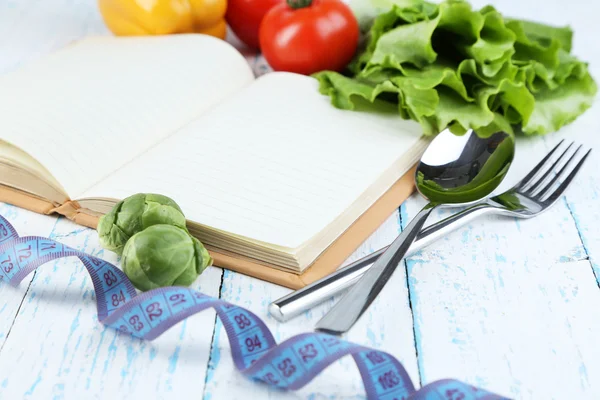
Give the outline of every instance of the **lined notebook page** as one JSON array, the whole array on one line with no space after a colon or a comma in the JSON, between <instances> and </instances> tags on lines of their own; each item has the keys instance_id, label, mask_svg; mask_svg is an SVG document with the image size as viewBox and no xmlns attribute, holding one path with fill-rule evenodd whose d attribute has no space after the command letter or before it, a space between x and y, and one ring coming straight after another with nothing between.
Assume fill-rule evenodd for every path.
<instances>
[{"instance_id":1,"label":"lined notebook page","mask_svg":"<svg viewBox=\"0 0 600 400\"><path fill-rule=\"evenodd\" d=\"M166 194L178 202L190 220L218 229L282 247L296 248L320 231L345 210L388 169L419 141L420 133L415 124L399 119L397 114L379 115L338 110L329 104L328 98L319 94L316 80L304 76L273 72L260 78L247 88L179 132L84 194L85 197L111 197L120 199L138 192L153 192Z\"/></svg>"},{"instance_id":2,"label":"lined notebook page","mask_svg":"<svg viewBox=\"0 0 600 400\"><path fill-rule=\"evenodd\" d=\"M0 78L0 138L21 148L40 162L62 185L70 196L74 198L109 174L234 92L249 84L253 79L252 72L242 56L228 44L212 37L200 35L175 35L173 36L133 38L100 37L84 39L36 62Z\"/></svg>"}]
</instances>

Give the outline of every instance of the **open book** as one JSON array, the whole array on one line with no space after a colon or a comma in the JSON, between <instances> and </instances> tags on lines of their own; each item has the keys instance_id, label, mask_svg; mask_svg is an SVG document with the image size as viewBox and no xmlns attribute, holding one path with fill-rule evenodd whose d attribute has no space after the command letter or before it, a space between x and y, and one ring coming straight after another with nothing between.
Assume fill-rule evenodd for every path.
<instances>
[{"instance_id":1,"label":"open book","mask_svg":"<svg viewBox=\"0 0 600 400\"><path fill-rule=\"evenodd\" d=\"M417 124L399 119L397 113L349 112L336 109L319 92L314 78L286 73L271 73L255 79L245 59L228 43L203 34L132 38L98 37L82 39L57 52L0 77L0 200L45 213L57 212L90 227L119 200L139 192L161 193L176 200L188 218L190 232L206 245L218 265L290 287L300 287L333 271L413 191L410 170L426 146Z\"/></svg>"}]
</instances>

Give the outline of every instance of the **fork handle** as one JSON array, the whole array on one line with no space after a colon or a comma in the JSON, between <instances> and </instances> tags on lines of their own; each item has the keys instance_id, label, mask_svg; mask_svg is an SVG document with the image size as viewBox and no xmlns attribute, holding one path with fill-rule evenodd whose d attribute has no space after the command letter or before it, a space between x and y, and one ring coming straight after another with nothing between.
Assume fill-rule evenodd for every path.
<instances>
[{"instance_id":1,"label":"fork handle","mask_svg":"<svg viewBox=\"0 0 600 400\"><path fill-rule=\"evenodd\" d=\"M334 307L317 322L315 329L329 334L340 335L347 332L360 318L385 286L421 230L428 217L437 205L433 203L429 203L418 213L387 249L363 275L359 280L340 300Z\"/></svg>"},{"instance_id":2,"label":"fork handle","mask_svg":"<svg viewBox=\"0 0 600 400\"><path fill-rule=\"evenodd\" d=\"M277 320L284 322L325 301L331 297L354 285L360 278L386 250L387 246L339 269L331 274L302 288L276 300L269 305L269 312ZM413 254L426 246L477 218L486 214L497 212L497 208L486 201L472 206L435 223L421 230L408 250L407 255Z\"/></svg>"}]
</instances>

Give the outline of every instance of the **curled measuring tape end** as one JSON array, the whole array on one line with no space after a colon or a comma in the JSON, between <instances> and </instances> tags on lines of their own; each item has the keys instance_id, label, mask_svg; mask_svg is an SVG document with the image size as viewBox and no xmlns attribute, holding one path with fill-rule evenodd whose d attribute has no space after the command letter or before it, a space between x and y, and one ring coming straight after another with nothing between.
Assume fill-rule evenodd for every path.
<instances>
[{"instance_id":1,"label":"curled measuring tape end","mask_svg":"<svg viewBox=\"0 0 600 400\"><path fill-rule=\"evenodd\" d=\"M262 320L248 310L184 287L165 287L138 294L126 275L115 266L101 259L68 247L51 239L40 237L19 237L14 228L4 217L0 216L0 278L15 287L31 272L44 263L60 258L73 256L78 258L85 266L92 279L96 295L98 318L101 323L122 332L144 340L152 340L183 319L209 308L215 309L225 328L230 344L234 364L248 378L284 390L294 390L303 387L328 366L340 358L348 355L352 356L360 372L368 399L397 400L497 400L505 398L455 380L440 380L427 385L419 390L415 389L405 369L397 359L388 353L348 342L333 336L321 333L303 333L278 344Z\"/></svg>"}]
</instances>

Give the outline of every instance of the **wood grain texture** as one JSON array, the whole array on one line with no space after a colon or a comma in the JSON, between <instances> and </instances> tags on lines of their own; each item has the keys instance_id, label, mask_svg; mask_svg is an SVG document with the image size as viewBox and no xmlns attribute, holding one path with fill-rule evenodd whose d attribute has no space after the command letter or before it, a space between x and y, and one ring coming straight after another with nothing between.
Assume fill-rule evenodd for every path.
<instances>
[{"instance_id":1,"label":"wood grain texture","mask_svg":"<svg viewBox=\"0 0 600 400\"><path fill-rule=\"evenodd\" d=\"M326 370L310 384L296 393L283 393L272 390L244 379L236 371L231 359L229 346L224 329L219 322L216 328L205 398L220 399L244 399L248 397L281 399L286 398L309 398L313 399L328 398L334 394L341 398L364 398L364 392L358 371L351 357L347 357L337 362ZM408 301L406 279L402 271L398 271L367 313L344 339L375 348L383 349L397 357L404 365L415 384L419 382L412 330L412 316ZM321 305L286 323L280 323L267 314L267 306L272 300L286 294L290 290L238 274L225 271L221 292L221 297L225 300L250 309L263 319L274 334L275 338L279 342L299 333L312 330L316 322L329 309L336 299L332 299L325 304ZM362 245L348 262L390 244L392 238L400 232L399 215L395 212L369 240Z\"/></svg>"},{"instance_id":2,"label":"wood grain texture","mask_svg":"<svg viewBox=\"0 0 600 400\"><path fill-rule=\"evenodd\" d=\"M22 235L41 235L50 236L56 222L55 218L50 217L38 214L9 205L0 203L0 215L4 216L18 231ZM7 339L10 334L14 322L18 315L19 310L22 304L23 296L14 294L6 290L0 290L0 355ZM27 289L31 281L32 277L27 277L21 284L21 288ZM4 288L6 284L0 282L0 287Z\"/></svg>"},{"instance_id":3,"label":"wood grain texture","mask_svg":"<svg viewBox=\"0 0 600 400\"><path fill-rule=\"evenodd\" d=\"M598 118L600 110L600 105L597 100L592 110L581 117L576 123L560 132L559 136L566 139L576 140L581 143L594 147L594 152L587 162L584 170L573 186L565 195L565 204L571 214L577 228L583 247L582 257L587 258L594 271L599 286L600 284L600 181L600 139L597 135L600 131L600 122ZM600 76L600 66L593 69L596 76Z\"/></svg>"},{"instance_id":4,"label":"wood grain texture","mask_svg":"<svg viewBox=\"0 0 600 400\"><path fill-rule=\"evenodd\" d=\"M1 394L3 398L47 398L48 392L57 398L153 398L158 393L180 397L188 393L201 391L209 356L215 315L214 311L207 311L177 325L153 342L145 342L131 339L103 326L97 319L94 293L91 279L78 259L71 257L46 264L37 270L30 284L14 288L3 286L1 295L24 300L0 355ZM99 245L96 231L79 226L64 218L60 218L49 236L55 240L113 263L118 263L116 255L104 251ZM203 274L192 287L209 295L216 296L221 282L221 270L214 268Z\"/></svg>"},{"instance_id":5,"label":"wood grain texture","mask_svg":"<svg viewBox=\"0 0 600 400\"><path fill-rule=\"evenodd\" d=\"M420 373L424 383L452 375L473 384L519 399L561 399L565 398L594 399L600 397L600 385L594 376L600 376L599 352L595 336L600 330L600 312L589 306L599 300L600 292L594 273L597 269L594 253L598 243L598 214L594 191L598 187L597 160L592 157L566 196L547 212L529 221L503 217L483 217L406 260L410 296L415 318L415 333ZM598 148L600 141L590 133L597 129L593 111L600 109L597 105L583 119L559 133L536 139L522 139L517 142L517 160L497 193L511 186L523 176L563 137ZM414 196L402 206L402 224L418 212L424 201ZM447 215L448 211L439 211L437 219Z\"/></svg>"},{"instance_id":6,"label":"wood grain texture","mask_svg":"<svg viewBox=\"0 0 600 400\"><path fill-rule=\"evenodd\" d=\"M393 277L375 303L346 338L387 351L401 359L416 385L447 377L460 379L517 399L600 399L600 351L596 341L600 333L600 235L599 230L600 152L600 106L596 105L568 128L542 138L519 138L515 165L498 191L509 187L563 136L596 148L576 182L552 210L530 221L493 217L478 220L409 258ZM256 398L357 399L365 397L355 368L349 358L338 362L300 392L283 394L245 380L233 367L225 332L210 310L179 324L153 342L142 343L106 330L97 320L90 280L79 261L69 259L47 264L16 288L0 283L0 399L162 399L199 398L215 400ZM0 4L0 71L7 71L86 34L107 34L93 2L75 2L67 0L6 0ZM290 290L231 272L210 268L192 286L210 295L218 296L252 310L264 319L278 341L313 329L315 323L332 305L335 298L287 323L279 323L266 315L267 304ZM600 77L600 47L595 46L599 31L596 20L600 6L596 2L547 0L540 7L535 0L472 0L477 7L492 2L505 14L563 25L570 24L575 30L574 53L591 62L593 76ZM22 235L45 235L113 262L119 260L99 247L95 233L63 219L38 215L0 203L0 213L11 221ZM391 242L424 202L415 194L350 259L355 259ZM250 55L246 56L258 75L269 70L263 59ZM439 210L431 221L447 216L449 210Z\"/></svg>"},{"instance_id":7,"label":"wood grain texture","mask_svg":"<svg viewBox=\"0 0 600 400\"><path fill-rule=\"evenodd\" d=\"M424 384L449 375L517 399L598 399L600 395L597 336L600 331L600 314L594 306L599 298L600 217L599 204L600 183L598 150L600 146L598 115L600 108L597 100L593 107L575 122L557 132L541 138L518 138L515 164L497 193L511 186L563 137L594 148L593 154L566 195L547 213L528 221L494 217L483 218L425 249L406 261L411 301L415 318L415 333L420 373ZM587 7L597 10L597 3L574 1L567 8L562 1L550 0L537 7L532 1L492 1L504 14L561 25L569 24L575 29L574 52L591 63L591 72L597 79L600 75L600 51L589 42L598 32L597 23ZM423 201L415 196L402 207L403 224L417 212ZM488 1L473 0L473 5L482 6ZM441 211L436 217L446 215L447 211Z\"/></svg>"}]
</instances>

